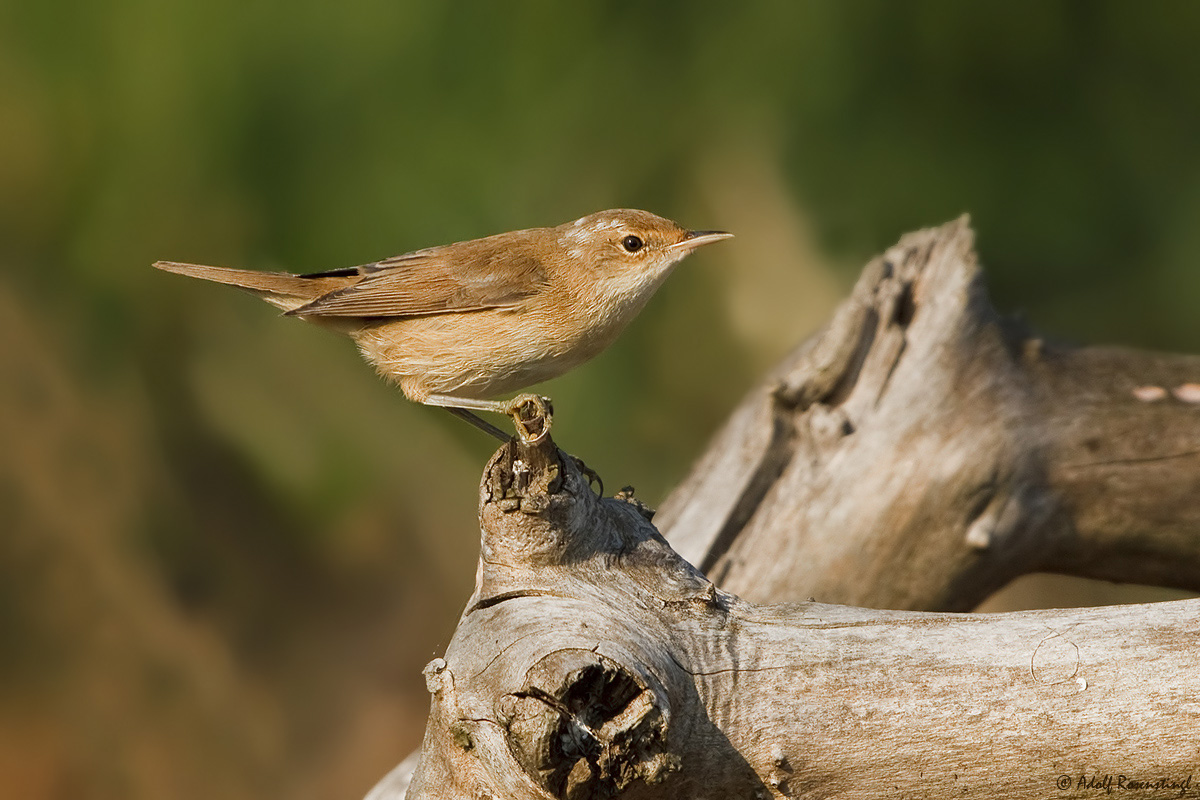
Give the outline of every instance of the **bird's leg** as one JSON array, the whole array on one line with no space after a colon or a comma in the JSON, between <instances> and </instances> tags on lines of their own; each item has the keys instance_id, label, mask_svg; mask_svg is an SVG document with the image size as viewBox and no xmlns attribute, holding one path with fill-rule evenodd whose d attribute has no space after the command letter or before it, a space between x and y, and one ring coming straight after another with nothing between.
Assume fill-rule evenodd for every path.
<instances>
[{"instance_id":1,"label":"bird's leg","mask_svg":"<svg viewBox=\"0 0 1200 800\"><path fill-rule=\"evenodd\" d=\"M454 416L467 422L504 443L508 443L512 437L500 429L468 410L460 408L448 406L442 406L445 410L449 412Z\"/></svg>"},{"instance_id":2,"label":"bird's leg","mask_svg":"<svg viewBox=\"0 0 1200 800\"><path fill-rule=\"evenodd\" d=\"M540 441L549 434L552 422L552 408L550 399L532 394L523 394L506 401L494 401L433 394L426 397L423 403L452 409L457 416L467 419L460 411L480 410L503 414L512 418L518 434L524 443L531 444ZM467 420L478 427L488 424L470 414L477 421Z\"/></svg>"}]
</instances>

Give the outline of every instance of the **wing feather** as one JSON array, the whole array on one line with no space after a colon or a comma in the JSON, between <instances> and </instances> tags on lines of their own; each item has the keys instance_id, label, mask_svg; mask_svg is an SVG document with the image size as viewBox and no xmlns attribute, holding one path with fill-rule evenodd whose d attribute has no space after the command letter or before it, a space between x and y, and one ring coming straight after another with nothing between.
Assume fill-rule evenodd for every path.
<instances>
[{"instance_id":1,"label":"wing feather","mask_svg":"<svg viewBox=\"0 0 1200 800\"><path fill-rule=\"evenodd\" d=\"M417 316L514 306L545 286L546 275L541 262L531 250L525 237L516 238L517 234L504 234L496 237L417 251L359 267L361 279L350 285L325 294L287 313L298 316L387 317Z\"/></svg>"}]
</instances>

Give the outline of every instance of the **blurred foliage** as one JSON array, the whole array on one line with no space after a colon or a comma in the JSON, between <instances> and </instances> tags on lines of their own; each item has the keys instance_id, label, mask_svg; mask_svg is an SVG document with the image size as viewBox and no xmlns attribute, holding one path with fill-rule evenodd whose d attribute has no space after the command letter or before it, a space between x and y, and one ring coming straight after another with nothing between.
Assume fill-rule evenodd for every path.
<instances>
[{"instance_id":1,"label":"blurred foliage","mask_svg":"<svg viewBox=\"0 0 1200 800\"><path fill-rule=\"evenodd\" d=\"M1200 351L1200 147L1200 4L1185 3L816 0L794 3L579 3L300 2L0 0L0 527L0 785L17 798L355 797L418 742L426 701L418 669L443 647L470 586L476 547L475 485L492 444L443 413L410 405L363 366L349 343L286 319L246 296L150 271L156 258L303 271L356 264L419 247L568 219L614 205L648 208L694 226L730 228L739 238L690 259L611 352L548 387L558 408L557 438L618 487L629 481L652 503L662 498L754 376L820 323L865 260L907 231L971 212L988 278L1001 309L1023 308L1035 327L1063 338Z\"/></svg>"}]
</instances>

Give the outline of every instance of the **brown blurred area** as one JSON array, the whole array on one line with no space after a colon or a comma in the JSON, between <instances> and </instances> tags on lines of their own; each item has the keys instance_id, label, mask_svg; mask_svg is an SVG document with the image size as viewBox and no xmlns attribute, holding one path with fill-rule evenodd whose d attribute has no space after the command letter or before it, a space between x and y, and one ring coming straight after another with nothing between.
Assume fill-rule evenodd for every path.
<instances>
[{"instance_id":1,"label":"brown blurred area","mask_svg":"<svg viewBox=\"0 0 1200 800\"><path fill-rule=\"evenodd\" d=\"M527 5L353 2L0 3L0 795L22 799L357 798L419 742L428 701L419 670L445 646L474 579L477 481L493 444L438 410L412 406L361 363L351 345L230 290L151 271L157 258L302 272L350 265L425 246L573 218L604 207L641 206L695 227L732 229L738 239L688 261L612 351L553 385L557 440L600 472L613 490L631 482L651 505L660 501L757 374L822 322L867 258L905 232L971 211L996 304L1056 337L1200 352L1200 149L1200 5L1173 1L1142 8L1116 2L888 2L824 0L773 8L716 3ZM1012 586L987 608L1127 601L1164 596L1032 577Z\"/></svg>"},{"instance_id":2,"label":"brown blurred area","mask_svg":"<svg viewBox=\"0 0 1200 800\"><path fill-rule=\"evenodd\" d=\"M440 546L408 531L437 530L456 521L469 533L472 465L464 456L443 458L465 489L455 493L431 471L427 482L418 465L388 471L400 487L376 485L377 501L347 507L316 522L306 518L303 504L272 491L245 456L228 448L184 392L148 385L126 369L89 383L60 330L31 314L6 287L0 299L0 434L6 444L0 472L5 531L0 540L0 629L3 633L0 732L0 779L10 797L250 797L266 793L297 797L342 796L418 740L425 696L413 679L453 625L454 606L468 590L472 561L465 535L461 553L430 552ZM407 438L420 448L457 450L455 441L429 442L418 430Z\"/></svg>"}]
</instances>

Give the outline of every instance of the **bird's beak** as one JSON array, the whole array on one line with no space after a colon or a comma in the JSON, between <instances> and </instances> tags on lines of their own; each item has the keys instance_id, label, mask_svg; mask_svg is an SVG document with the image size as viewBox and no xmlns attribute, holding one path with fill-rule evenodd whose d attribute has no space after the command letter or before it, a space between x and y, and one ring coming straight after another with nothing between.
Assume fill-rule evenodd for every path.
<instances>
[{"instance_id":1,"label":"bird's beak","mask_svg":"<svg viewBox=\"0 0 1200 800\"><path fill-rule=\"evenodd\" d=\"M725 239L733 237L733 234L722 231L689 231L684 234L683 239L670 246L671 249L679 249L689 252L701 246Z\"/></svg>"}]
</instances>

